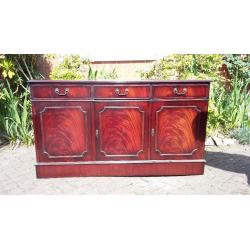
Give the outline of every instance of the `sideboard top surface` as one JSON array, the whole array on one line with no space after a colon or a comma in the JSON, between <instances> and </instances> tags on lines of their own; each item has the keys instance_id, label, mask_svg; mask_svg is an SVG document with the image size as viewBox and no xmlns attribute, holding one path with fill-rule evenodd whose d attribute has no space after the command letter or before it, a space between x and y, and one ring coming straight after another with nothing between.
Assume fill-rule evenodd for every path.
<instances>
[{"instance_id":1,"label":"sideboard top surface","mask_svg":"<svg viewBox=\"0 0 250 250\"><path fill-rule=\"evenodd\" d=\"M126 84L179 84L191 84L189 83L196 84L208 84L212 81L208 80L127 80L129 81L123 80L31 80L27 82L30 84L59 84L57 83L64 84L73 84L71 83L78 84Z\"/></svg>"}]
</instances>

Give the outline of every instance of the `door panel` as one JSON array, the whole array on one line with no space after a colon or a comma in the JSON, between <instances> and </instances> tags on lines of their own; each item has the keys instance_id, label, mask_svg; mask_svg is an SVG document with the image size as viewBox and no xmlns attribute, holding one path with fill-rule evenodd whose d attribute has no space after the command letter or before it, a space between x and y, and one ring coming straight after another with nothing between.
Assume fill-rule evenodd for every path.
<instances>
[{"instance_id":1,"label":"door panel","mask_svg":"<svg viewBox=\"0 0 250 250\"><path fill-rule=\"evenodd\" d=\"M193 159L201 157L201 153L202 141L204 137L204 133L201 126L205 126L204 124L206 116L204 112L206 104L192 101L188 102L165 102L157 102L153 103L152 112L152 126L153 136L151 148L151 159Z\"/></svg>"},{"instance_id":2,"label":"door panel","mask_svg":"<svg viewBox=\"0 0 250 250\"><path fill-rule=\"evenodd\" d=\"M148 159L148 124L149 120L148 115L148 102L135 102L132 101L128 102L103 102L95 104L96 123L97 153L97 160L125 160Z\"/></svg>"},{"instance_id":3,"label":"door panel","mask_svg":"<svg viewBox=\"0 0 250 250\"><path fill-rule=\"evenodd\" d=\"M39 161L76 161L89 160L91 159L90 144L90 103L58 102L40 102L33 105L33 109L34 117L33 117L36 128L37 127L36 131L38 131L36 136L38 157Z\"/></svg>"}]
</instances>

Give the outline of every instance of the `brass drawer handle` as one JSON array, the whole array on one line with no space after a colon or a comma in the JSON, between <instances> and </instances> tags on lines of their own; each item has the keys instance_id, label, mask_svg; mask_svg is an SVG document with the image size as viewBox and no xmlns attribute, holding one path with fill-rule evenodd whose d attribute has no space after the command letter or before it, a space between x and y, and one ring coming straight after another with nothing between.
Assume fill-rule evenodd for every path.
<instances>
[{"instance_id":1,"label":"brass drawer handle","mask_svg":"<svg viewBox=\"0 0 250 250\"><path fill-rule=\"evenodd\" d=\"M125 92L124 93L120 93L120 89L118 87L117 89L116 87L115 92L118 96L124 96L128 95L129 91L129 89L127 88L125 88Z\"/></svg>"},{"instance_id":2,"label":"brass drawer handle","mask_svg":"<svg viewBox=\"0 0 250 250\"><path fill-rule=\"evenodd\" d=\"M55 93L59 95L60 96L66 96L69 91L69 89L67 88L65 88L64 93L60 93L60 92L59 88L55 88Z\"/></svg>"},{"instance_id":3,"label":"brass drawer handle","mask_svg":"<svg viewBox=\"0 0 250 250\"><path fill-rule=\"evenodd\" d=\"M182 92L178 92L178 89L176 88L174 88L173 91L175 95L185 95L187 92L187 88L183 88L183 91Z\"/></svg>"}]
</instances>

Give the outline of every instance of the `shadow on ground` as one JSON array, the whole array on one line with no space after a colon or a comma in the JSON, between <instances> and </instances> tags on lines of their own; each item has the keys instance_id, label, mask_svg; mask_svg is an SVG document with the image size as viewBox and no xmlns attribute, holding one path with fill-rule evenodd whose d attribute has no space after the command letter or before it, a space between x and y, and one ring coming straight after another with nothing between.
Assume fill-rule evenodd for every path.
<instances>
[{"instance_id":1,"label":"shadow on ground","mask_svg":"<svg viewBox=\"0 0 250 250\"><path fill-rule=\"evenodd\" d=\"M248 182L249 187L250 185L250 157L245 155L236 154L232 154L220 152L214 152L206 151L206 159L207 163L206 164L212 167L220 169L227 171L231 171L232 172L246 174Z\"/></svg>"}]
</instances>

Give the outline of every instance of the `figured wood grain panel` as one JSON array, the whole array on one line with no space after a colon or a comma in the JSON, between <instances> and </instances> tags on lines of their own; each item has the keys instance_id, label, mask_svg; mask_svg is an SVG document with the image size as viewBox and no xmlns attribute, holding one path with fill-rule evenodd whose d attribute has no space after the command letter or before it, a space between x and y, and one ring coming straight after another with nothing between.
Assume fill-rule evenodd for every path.
<instances>
[{"instance_id":1,"label":"figured wood grain panel","mask_svg":"<svg viewBox=\"0 0 250 250\"><path fill-rule=\"evenodd\" d=\"M52 177L81 176L142 176L196 174L202 174L204 167L204 154L209 88L209 81L63 81L49 81L31 81L32 116L34 129L37 163L37 177L41 178Z\"/></svg>"},{"instance_id":2,"label":"figured wood grain panel","mask_svg":"<svg viewBox=\"0 0 250 250\"><path fill-rule=\"evenodd\" d=\"M87 128L87 111L83 110L80 106L62 106L58 107L45 107L40 113L40 118L42 137L42 141L43 153L47 155L48 158L66 158L83 157L87 150L87 135L89 132Z\"/></svg>"},{"instance_id":3,"label":"figured wood grain panel","mask_svg":"<svg viewBox=\"0 0 250 250\"><path fill-rule=\"evenodd\" d=\"M110 107L105 107L99 114L100 128L100 148L102 153L106 156L137 156L143 151L144 131L144 112L137 107Z\"/></svg>"},{"instance_id":4,"label":"figured wood grain panel","mask_svg":"<svg viewBox=\"0 0 250 250\"><path fill-rule=\"evenodd\" d=\"M112 159L115 160L128 159L126 160L135 159L146 159L148 154L147 150L145 150L145 138L149 138L148 137L145 130L149 129L148 128L148 104L149 103L145 102L141 104L136 103L133 105L126 105L129 104L120 102L115 104L110 103L110 105L100 104L96 106L97 124L97 146L98 144L97 153L97 160L108 160Z\"/></svg>"},{"instance_id":5,"label":"figured wood grain panel","mask_svg":"<svg viewBox=\"0 0 250 250\"><path fill-rule=\"evenodd\" d=\"M155 150L160 156L179 155L192 155L198 148L198 143L200 120L200 115L201 111L195 106L163 106L158 110L156 112L156 121L155 146Z\"/></svg>"}]
</instances>

